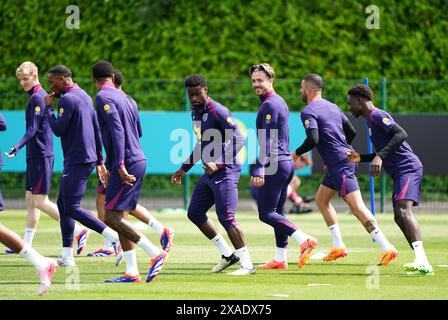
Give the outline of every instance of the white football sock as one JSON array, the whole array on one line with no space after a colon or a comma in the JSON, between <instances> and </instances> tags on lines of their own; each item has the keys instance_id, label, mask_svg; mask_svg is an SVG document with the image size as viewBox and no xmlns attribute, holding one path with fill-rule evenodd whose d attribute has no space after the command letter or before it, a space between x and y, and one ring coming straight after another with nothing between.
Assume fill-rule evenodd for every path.
<instances>
[{"instance_id":1,"label":"white football sock","mask_svg":"<svg viewBox=\"0 0 448 320\"><path fill-rule=\"evenodd\" d=\"M118 242L119 240L119 238L117 232L110 228L111 227L106 227L101 234L107 239L112 242Z\"/></svg>"},{"instance_id":2,"label":"white football sock","mask_svg":"<svg viewBox=\"0 0 448 320\"><path fill-rule=\"evenodd\" d=\"M294 239L300 244L307 240L307 239L312 238L309 236L299 229L298 229L290 236Z\"/></svg>"},{"instance_id":3,"label":"white football sock","mask_svg":"<svg viewBox=\"0 0 448 320\"><path fill-rule=\"evenodd\" d=\"M228 257L230 257L233 253L233 251L224 238L221 234L217 234L212 240L211 238L212 243L216 246L223 256Z\"/></svg>"},{"instance_id":4,"label":"white football sock","mask_svg":"<svg viewBox=\"0 0 448 320\"><path fill-rule=\"evenodd\" d=\"M136 244L146 252L151 258L152 259L158 256L161 252L162 251L158 248L152 243L144 236L142 235L140 239Z\"/></svg>"},{"instance_id":5,"label":"white football sock","mask_svg":"<svg viewBox=\"0 0 448 320\"><path fill-rule=\"evenodd\" d=\"M139 275L139 272L137 263L136 250L134 249L135 250L124 251L123 254L126 264L126 274L133 276L135 276Z\"/></svg>"},{"instance_id":6,"label":"white football sock","mask_svg":"<svg viewBox=\"0 0 448 320\"><path fill-rule=\"evenodd\" d=\"M390 245L390 243L382 232L379 228L377 228L371 232L370 235L380 247L382 251L395 250L395 249L391 243Z\"/></svg>"},{"instance_id":7,"label":"white football sock","mask_svg":"<svg viewBox=\"0 0 448 320\"><path fill-rule=\"evenodd\" d=\"M247 246L245 246L241 248L236 250L236 254L240 259L240 265L249 270L251 270L253 269L253 265L248 251Z\"/></svg>"},{"instance_id":8,"label":"white football sock","mask_svg":"<svg viewBox=\"0 0 448 320\"><path fill-rule=\"evenodd\" d=\"M84 227L77 223L75 223L74 228L74 233L73 233L75 237L82 231Z\"/></svg>"},{"instance_id":9,"label":"white football sock","mask_svg":"<svg viewBox=\"0 0 448 320\"><path fill-rule=\"evenodd\" d=\"M287 262L287 248L282 248L276 247L276 252L275 261L280 262Z\"/></svg>"},{"instance_id":10,"label":"white football sock","mask_svg":"<svg viewBox=\"0 0 448 320\"><path fill-rule=\"evenodd\" d=\"M37 229L31 228L25 228L24 235L23 239L25 243L29 245L31 248L33 240L36 230Z\"/></svg>"},{"instance_id":11,"label":"white football sock","mask_svg":"<svg viewBox=\"0 0 448 320\"><path fill-rule=\"evenodd\" d=\"M339 248L344 247L345 249L345 245L342 239L342 237L340 229L339 224L335 224L328 227L329 231L330 230L332 237L333 248Z\"/></svg>"},{"instance_id":12,"label":"white football sock","mask_svg":"<svg viewBox=\"0 0 448 320\"><path fill-rule=\"evenodd\" d=\"M164 231L164 227L156 218L152 218L149 222L148 225L156 231L159 236L162 235L163 231Z\"/></svg>"},{"instance_id":13,"label":"white football sock","mask_svg":"<svg viewBox=\"0 0 448 320\"><path fill-rule=\"evenodd\" d=\"M415 260L424 264L429 264L429 263L426 256L422 241L416 241L412 243L412 246L414 250L415 256Z\"/></svg>"},{"instance_id":14,"label":"white football sock","mask_svg":"<svg viewBox=\"0 0 448 320\"><path fill-rule=\"evenodd\" d=\"M104 244L103 248L106 249L110 249L112 246L112 242L105 237L103 235Z\"/></svg>"},{"instance_id":15,"label":"white football sock","mask_svg":"<svg viewBox=\"0 0 448 320\"><path fill-rule=\"evenodd\" d=\"M73 254L73 248L71 247L63 247L62 250L62 255L61 253L62 258L67 259L65 258L74 259Z\"/></svg>"},{"instance_id":16,"label":"white football sock","mask_svg":"<svg viewBox=\"0 0 448 320\"><path fill-rule=\"evenodd\" d=\"M40 254L30 246L29 245L25 243L24 247L22 249L19 253L21 255L27 260L34 265L34 266L38 271L42 270L48 266L48 259L43 256Z\"/></svg>"}]
</instances>

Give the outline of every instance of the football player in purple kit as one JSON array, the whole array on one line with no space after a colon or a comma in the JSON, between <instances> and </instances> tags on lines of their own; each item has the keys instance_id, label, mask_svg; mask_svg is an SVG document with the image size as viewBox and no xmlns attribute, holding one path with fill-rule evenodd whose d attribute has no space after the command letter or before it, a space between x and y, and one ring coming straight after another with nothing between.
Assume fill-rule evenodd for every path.
<instances>
[{"instance_id":1,"label":"football player in purple kit","mask_svg":"<svg viewBox=\"0 0 448 320\"><path fill-rule=\"evenodd\" d=\"M191 113L194 131L197 137L198 141L190 156L176 172L171 177L171 183L181 184L181 179L198 161L202 160L205 173L199 181L194 190L188 210L188 217L213 244L218 248L222 256L217 265L211 270L215 273L219 272L240 261L241 265L240 269L227 274L232 275L249 275L255 272L245 241L243 231L235 219L238 199L238 183L242 167L238 159L237 154L244 145L244 139L241 132L228 109L208 96L208 88L205 78L197 73L186 77L185 83L192 109ZM207 217L207 212L214 204L218 218L228 235L236 251L234 253L211 219Z\"/></svg>"},{"instance_id":2,"label":"football player in purple kit","mask_svg":"<svg viewBox=\"0 0 448 320\"><path fill-rule=\"evenodd\" d=\"M260 148L258 158L255 165L251 166L251 184L259 189L257 195L257 203L260 220L274 228L276 243L276 254L274 259L263 265L257 267L261 269L288 269L287 254L288 236L296 240L300 247L298 269L302 268L308 261L311 253L318 243L315 238L305 233L292 223L285 215L285 204L288 186L294 175L295 170L293 161L291 157L289 139L289 110L285 100L274 91L273 84L275 77L275 70L267 62L251 66L249 70L253 89L261 101L256 120L258 140Z\"/></svg>"},{"instance_id":3,"label":"football player in purple kit","mask_svg":"<svg viewBox=\"0 0 448 320\"><path fill-rule=\"evenodd\" d=\"M106 161L108 172L108 182L103 186L107 187L105 202L105 222L118 232L126 261L126 274L116 279L112 279L105 282L140 282L140 276L138 272L135 251L135 244L143 249L150 257L150 266L145 282L151 282L162 270L168 256L167 252L158 248L134 227L128 220L129 211L136 209L146 168L146 159L139 141L140 134L138 109L134 108L124 93L116 88L113 82L113 67L111 63L102 60L93 65L92 72L93 79L98 91L95 100L102 137L107 156Z\"/></svg>"},{"instance_id":4,"label":"football player in purple kit","mask_svg":"<svg viewBox=\"0 0 448 320\"><path fill-rule=\"evenodd\" d=\"M348 252L342 238L340 228L338 224L336 212L330 201L337 193L348 205L350 209L370 235L381 248L380 261L379 265L386 265L398 256L397 250L389 242L380 229L373 215L366 207L361 195L355 173L356 165L347 161L347 152L352 150L351 143L356 135L354 127L338 106L322 98L323 80L318 74L307 74L301 82L301 90L302 98L308 104L301 113L301 119L305 129L307 137L301 146L293 153L293 157L297 157L317 147L327 169L326 173L316 195L316 203L322 214L332 236L333 247L323 259L325 261L332 261L347 256Z\"/></svg>"},{"instance_id":5,"label":"football player in purple kit","mask_svg":"<svg viewBox=\"0 0 448 320\"><path fill-rule=\"evenodd\" d=\"M138 204L134 210L130 210L129 213L156 231L160 237L160 243L164 251L169 252L172 246L174 234L174 229L164 226L144 207ZM104 206L106 194L106 189L100 180L96 189L97 195L96 205L99 219L103 222L105 219L105 208ZM108 239L104 237L104 244L103 248L98 249L88 254L89 257L111 256L115 255L112 245ZM128 277L133 280L132 276L139 274L137 265L133 263L135 254L136 254L135 250L124 252L125 259L132 262L125 264L129 270L125 273L132 277ZM116 88L124 93L122 86L123 77L120 71L115 69L113 75L113 81L115 88ZM132 106L138 111L138 106L135 100L127 94L125 94ZM143 134L140 122L140 120L137 124L140 138ZM124 277L122 282L123 282L129 279Z\"/></svg>"},{"instance_id":6,"label":"football player in purple kit","mask_svg":"<svg viewBox=\"0 0 448 320\"><path fill-rule=\"evenodd\" d=\"M348 100L349 110L357 119L360 115L366 118L370 137L377 153L361 155L351 149L348 153L348 161L356 163L361 162L371 162L371 175L375 177L381 175L381 166L392 178L394 183L393 198L394 218L415 254L415 262L404 264L405 270L411 273L422 274L434 274L433 269L426 256L423 246L419 225L412 211L412 207L418 205L420 200L420 191L423 175L423 166L419 159L413 152L409 144L405 141L408 137L404 129L400 127L388 113L375 107L373 103L373 93L368 86L359 84L352 87L348 92Z\"/></svg>"},{"instance_id":7,"label":"football player in purple kit","mask_svg":"<svg viewBox=\"0 0 448 320\"><path fill-rule=\"evenodd\" d=\"M91 97L72 80L72 72L65 65L56 65L48 71L48 79L53 92L44 98L50 127L55 135L61 138L61 143L64 156L64 166L61 179L57 203L60 215L60 221L63 245L61 258L57 262L68 267L75 266L72 247L74 225L76 221L104 236L114 243L117 251L119 250L118 234L107 226L91 213L81 207L81 201L85 192L88 178L95 167L100 179L104 182L106 169L102 163L102 151L101 134ZM54 115L52 107L55 97L60 97L58 105L58 116Z\"/></svg>"},{"instance_id":8,"label":"football player in purple kit","mask_svg":"<svg viewBox=\"0 0 448 320\"><path fill-rule=\"evenodd\" d=\"M53 134L48 123L48 119L44 112L45 109L44 98L47 94L40 84L38 77L38 69L36 65L30 61L26 61L19 66L16 71L16 75L22 87L29 95L26 111L26 131L22 138L12 147L10 152L5 154L12 159L22 147L26 145L26 199L27 215L26 226L23 239L30 247L33 241L37 226L39 222L41 210L57 221L60 219L58 209L56 204L49 200L48 195L50 188L54 161L53 142ZM77 252L81 253L86 244L88 235L87 229L75 224L75 237L78 241L78 248ZM6 253L16 253L12 250L7 248Z\"/></svg>"},{"instance_id":9,"label":"football player in purple kit","mask_svg":"<svg viewBox=\"0 0 448 320\"><path fill-rule=\"evenodd\" d=\"M43 296L51 285L51 281L57 265L56 261L42 256L27 243L21 239L19 235L5 227L0 222L0 242L13 250L13 252L20 254L34 266L38 272L40 280L39 295ZM0 131L4 131L8 128L5 119L0 112ZM4 210L3 200L1 196L1 190L0 192L0 211ZM0 170L3 163L2 157L0 151Z\"/></svg>"}]
</instances>

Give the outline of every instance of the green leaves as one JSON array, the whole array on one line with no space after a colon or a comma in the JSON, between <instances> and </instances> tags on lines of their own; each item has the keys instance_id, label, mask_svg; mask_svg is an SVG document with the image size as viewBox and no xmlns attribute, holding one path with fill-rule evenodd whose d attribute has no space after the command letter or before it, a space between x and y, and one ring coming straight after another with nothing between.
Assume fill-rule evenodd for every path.
<instances>
[{"instance_id":1,"label":"green leaves","mask_svg":"<svg viewBox=\"0 0 448 320\"><path fill-rule=\"evenodd\" d=\"M65 64L72 69L77 79L84 78L85 89L94 94L94 89L89 80L92 65L99 59L108 59L123 72L125 79L150 78L174 79L180 81L171 83L163 81L159 84L135 81L126 85L126 90L140 100L142 108L148 110L183 110L183 92L182 79L189 74L198 72L210 79L241 79L241 87L236 90L232 82L213 84L212 96L222 95L224 104L235 110L256 110L258 103L257 98L248 98L252 93L246 72L253 63L268 62L275 68L279 79L296 79L293 85L277 81L276 88L292 98L285 97L295 110L300 110L298 79L311 72L322 74L327 82L327 95L341 105L345 105L345 92L353 81L336 83L333 79L359 79L367 76L376 82L383 77L390 79L448 79L448 42L445 37L448 32L448 14L443 1L424 2L389 0L379 1L381 25L379 30L368 30L365 25L368 2L288 0L278 1L265 0L193 1L182 0L74 1L80 10L80 29L66 29L65 21L68 16L64 11L71 1L26 0L21 2L9 1L0 4L0 40L1 54L0 77L13 77L17 66L25 60L31 60L39 65L41 78L46 77L46 71L52 66L59 63ZM20 88L9 82L0 81L0 108L21 108ZM446 98L437 104L404 104L400 101L390 107L392 111L448 111ZM440 97L448 96L445 88Z\"/></svg>"}]
</instances>

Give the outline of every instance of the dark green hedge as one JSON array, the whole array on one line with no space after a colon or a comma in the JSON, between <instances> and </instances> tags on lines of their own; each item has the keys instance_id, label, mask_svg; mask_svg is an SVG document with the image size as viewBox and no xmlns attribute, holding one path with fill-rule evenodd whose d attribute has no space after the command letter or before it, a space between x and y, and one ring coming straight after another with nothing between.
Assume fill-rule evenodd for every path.
<instances>
[{"instance_id":1,"label":"dark green hedge","mask_svg":"<svg viewBox=\"0 0 448 320\"><path fill-rule=\"evenodd\" d=\"M181 110L185 105L181 79L192 72L202 72L207 78L236 80L212 83L212 93L235 110L255 110L257 105L247 78L247 69L251 64L263 61L271 63L276 69L279 79L300 79L305 73L314 72L319 73L329 80L328 96L344 107L344 93L354 81L330 83L332 79L359 79L366 76L372 79L378 96L379 80L383 77L390 79L429 79L448 80L448 40L448 3L444 0L426 1L398 0L374 1L380 7L380 30L368 30L365 26L367 15L365 9L371 1L249 0L204 1L171 0L121 1L116 0L76 1L33 0L17 1L8 0L0 3L0 42L1 52L0 77L13 77L16 67L25 60L35 61L40 67L41 77L53 64L62 63L68 65L77 78L84 78L83 84L92 95L95 91L90 82L90 68L98 59L109 59L130 79L168 79L163 81L137 80L127 83L127 91L136 97L143 110ZM391 84L389 104L392 111L433 112L448 111L446 82L438 83L403 82ZM23 102L16 82L12 78L0 80L0 108L20 108ZM279 90L294 109L303 107L298 98L298 80L278 84ZM64 12L70 3L80 7L80 29L69 30L64 26L68 15Z\"/></svg>"}]
</instances>

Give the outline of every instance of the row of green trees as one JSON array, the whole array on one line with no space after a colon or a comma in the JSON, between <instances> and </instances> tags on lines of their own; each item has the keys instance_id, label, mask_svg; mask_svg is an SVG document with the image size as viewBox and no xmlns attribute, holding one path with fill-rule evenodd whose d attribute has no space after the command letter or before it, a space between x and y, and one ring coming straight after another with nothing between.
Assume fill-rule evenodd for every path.
<instances>
[{"instance_id":1,"label":"row of green trees","mask_svg":"<svg viewBox=\"0 0 448 320\"><path fill-rule=\"evenodd\" d=\"M349 84L330 80L371 78L376 89L381 78L413 80L448 80L448 40L448 3L444 1L381 0L375 3L379 10L379 29L368 29L365 23L371 14L365 12L371 1L326 0L320 1L298 0L210 0L206 1L168 0L101 0L97 1L35 0L15 1L0 1L0 40L1 54L0 77L13 77L16 67L25 60L35 61L39 66L42 77L52 65L63 63L71 68L76 78L85 78L89 82L91 66L100 59L110 60L129 79L151 79L128 82L128 91L137 97L143 109L183 109L183 95L181 80L188 74L199 72L211 79L226 79L234 82L213 82L213 92L223 95L222 100L237 110L250 110L257 107L256 100L243 97L252 94L247 78L247 70L251 64L264 61L274 65L279 79L297 79L293 82L285 82L278 85L280 92L296 98L298 94L298 79L311 72L322 74L329 84L329 94L344 103L343 96ZM428 83L396 83L389 93L401 98L390 103L396 111L412 111L439 112L448 110L446 82ZM0 108L16 108L19 103L17 84L13 80L2 79L0 86ZM76 5L79 10L79 29L69 29L66 24L73 21L73 11L66 12L68 5ZM291 98L288 102L295 108L300 108L300 103Z\"/></svg>"}]
</instances>

